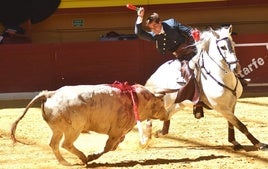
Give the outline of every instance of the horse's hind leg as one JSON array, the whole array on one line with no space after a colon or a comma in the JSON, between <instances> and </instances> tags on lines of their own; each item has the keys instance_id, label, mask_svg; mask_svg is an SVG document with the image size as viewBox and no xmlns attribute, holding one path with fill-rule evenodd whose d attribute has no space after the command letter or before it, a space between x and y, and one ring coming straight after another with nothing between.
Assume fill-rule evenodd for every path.
<instances>
[{"instance_id":1,"label":"horse's hind leg","mask_svg":"<svg viewBox=\"0 0 268 169\"><path fill-rule=\"evenodd\" d=\"M230 124L231 123L233 125L240 131L244 134L246 135L246 136L251 142L255 147L261 150L266 150L268 149L268 145L262 143L257 139L250 133L245 125L238 119L233 115L233 117L232 118L228 120ZM236 142L234 138L234 134L233 134L233 138L230 136L229 140ZM232 132L234 133L234 131Z\"/></svg>"},{"instance_id":2,"label":"horse's hind leg","mask_svg":"<svg viewBox=\"0 0 268 169\"><path fill-rule=\"evenodd\" d=\"M229 121L228 124L228 141L234 145L234 150L239 150L243 148L241 145L242 144L240 144L235 140L235 136L234 127Z\"/></svg>"},{"instance_id":3,"label":"horse's hind leg","mask_svg":"<svg viewBox=\"0 0 268 169\"><path fill-rule=\"evenodd\" d=\"M70 165L70 163L69 163L64 159L60 153L59 149L59 145L62 138L63 134L61 131L57 130L53 130L53 134L51 139L50 144L49 144L52 149L54 154L56 157L56 158L60 164L61 163L63 165Z\"/></svg>"}]
</instances>

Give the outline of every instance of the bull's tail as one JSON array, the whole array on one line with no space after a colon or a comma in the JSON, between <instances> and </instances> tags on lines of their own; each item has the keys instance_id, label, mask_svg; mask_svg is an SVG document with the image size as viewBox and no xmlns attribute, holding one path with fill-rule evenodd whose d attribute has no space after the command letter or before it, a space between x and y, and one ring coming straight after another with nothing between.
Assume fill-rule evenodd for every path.
<instances>
[{"instance_id":1,"label":"bull's tail","mask_svg":"<svg viewBox=\"0 0 268 169\"><path fill-rule=\"evenodd\" d=\"M25 115L30 107L32 107L34 103L38 102L39 101L42 103L40 104L44 104L44 103L47 99L48 98L52 96L53 94L54 96L55 91L43 91L38 94L38 95L34 97L26 107L22 115L12 124L11 129L11 138L14 144L15 143L18 141L15 136L16 129L19 122Z\"/></svg>"}]
</instances>

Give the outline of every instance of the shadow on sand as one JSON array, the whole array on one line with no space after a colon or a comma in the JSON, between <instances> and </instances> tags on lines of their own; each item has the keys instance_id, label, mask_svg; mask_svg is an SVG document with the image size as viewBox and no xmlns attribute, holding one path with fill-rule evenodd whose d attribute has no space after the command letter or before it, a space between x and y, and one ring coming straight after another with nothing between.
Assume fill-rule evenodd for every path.
<instances>
[{"instance_id":1,"label":"shadow on sand","mask_svg":"<svg viewBox=\"0 0 268 169\"><path fill-rule=\"evenodd\" d=\"M125 161L117 163L91 163L87 165L87 168L105 167L132 167L136 165L146 166L149 165L156 165L173 163L177 163L194 162L205 161L210 160L223 158L227 158L230 156L225 156L221 155L219 156L211 155L209 156L202 156L195 159L184 158L182 159L162 159L162 158L146 160L142 161Z\"/></svg>"}]
</instances>

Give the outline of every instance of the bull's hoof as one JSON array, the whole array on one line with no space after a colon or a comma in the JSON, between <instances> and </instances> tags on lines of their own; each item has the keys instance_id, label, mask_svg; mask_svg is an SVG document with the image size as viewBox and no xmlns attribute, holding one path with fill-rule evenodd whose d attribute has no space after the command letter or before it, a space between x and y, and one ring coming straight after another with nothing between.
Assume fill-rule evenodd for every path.
<instances>
[{"instance_id":1,"label":"bull's hoof","mask_svg":"<svg viewBox=\"0 0 268 169\"><path fill-rule=\"evenodd\" d=\"M87 164L88 160L88 158L86 157L80 160L84 163L82 164Z\"/></svg>"},{"instance_id":2,"label":"bull's hoof","mask_svg":"<svg viewBox=\"0 0 268 169\"><path fill-rule=\"evenodd\" d=\"M88 162L92 161L100 157L100 155L98 154L91 154L93 155L88 155L87 159L87 163Z\"/></svg>"},{"instance_id":3,"label":"bull's hoof","mask_svg":"<svg viewBox=\"0 0 268 169\"><path fill-rule=\"evenodd\" d=\"M60 162L59 160L59 163L65 166L71 166L73 165L65 160L61 160Z\"/></svg>"},{"instance_id":4,"label":"bull's hoof","mask_svg":"<svg viewBox=\"0 0 268 169\"><path fill-rule=\"evenodd\" d=\"M268 151L268 145L263 143L260 143L260 145L258 149L258 150L267 151Z\"/></svg>"},{"instance_id":5,"label":"bull's hoof","mask_svg":"<svg viewBox=\"0 0 268 169\"><path fill-rule=\"evenodd\" d=\"M146 149L148 147L149 143L149 139L147 140L145 141L147 142L143 143L139 142L139 147L143 149Z\"/></svg>"}]
</instances>

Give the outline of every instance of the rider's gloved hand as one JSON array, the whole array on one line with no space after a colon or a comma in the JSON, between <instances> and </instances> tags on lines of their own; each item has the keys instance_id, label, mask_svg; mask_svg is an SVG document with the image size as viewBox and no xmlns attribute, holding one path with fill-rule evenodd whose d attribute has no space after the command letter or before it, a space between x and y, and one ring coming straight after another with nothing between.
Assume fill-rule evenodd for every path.
<instances>
[{"instance_id":1,"label":"rider's gloved hand","mask_svg":"<svg viewBox=\"0 0 268 169\"><path fill-rule=\"evenodd\" d=\"M138 24L142 23L144 14L145 11L143 7L139 7L137 11L137 15L138 15L136 23Z\"/></svg>"}]
</instances>

